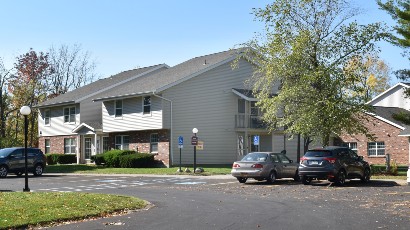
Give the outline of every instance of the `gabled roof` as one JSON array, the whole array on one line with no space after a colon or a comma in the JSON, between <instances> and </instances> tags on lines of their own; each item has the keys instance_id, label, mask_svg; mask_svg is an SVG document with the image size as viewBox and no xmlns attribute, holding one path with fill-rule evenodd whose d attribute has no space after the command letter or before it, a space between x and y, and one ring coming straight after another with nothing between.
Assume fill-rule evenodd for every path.
<instances>
[{"instance_id":1,"label":"gabled roof","mask_svg":"<svg viewBox=\"0 0 410 230\"><path fill-rule=\"evenodd\" d=\"M241 53L241 49L234 49L236 50L231 50L208 55L197 57L184 62L165 70L155 74L138 78L131 81L127 84L120 87L116 87L110 90L95 96L93 100L96 101L130 97L146 94L156 93L160 92L212 69L229 62L233 60Z\"/></svg>"},{"instance_id":2,"label":"gabled roof","mask_svg":"<svg viewBox=\"0 0 410 230\"><path fill-rule=\"evenodd\" d=\"M400 129L405 130L409 130L410 126L401 121L399 121L393 118L393 114L406 113L410 115L410 112L404 109L395 107L387 107L377 106L373 106L373 113L369 114L383 121Z\"/></svg>"},{"instance_id":3,"label":"gabled roof","mask_svg":"<svg viewBox=\"0 0 410 230\"><path fill-rule=\"evenodd\" d=\"M410 83L397 83L397 84L391 87L382 93L378 95L368 102L365 104L370 104L379 98L388 93L397 87L401 87L410 88Z\"/></svg>"},{"instance_id":4,"label":"gabled roof","mask_svg":"<svg viewBox=\"0 0 410 230\"><path fill-rule=\"evenodd\" d=\"M107 78L101 79L89 84L63 94L39 104L35 107L45 107L59 105L78 103L82 101L95 95L108 90L112 88L149 73L162 68L165 69L169 67L164 64L160 64L153 66L147 67L125 71Z\"/></svg>"},{"instance_id":5,"label":"gabled roof","mask_svg":"<svg viewBox=\"0 0 410 230\"><path fill-rule=\"evenodd\" d=\"M87 128L92 131L94 132L99 131L103 130L102 129L102 124L98 122L88 122L86 123L82 123L80 124L72 130L73 133L77 133L83 128Z\"/></svg>"}]
</instances>

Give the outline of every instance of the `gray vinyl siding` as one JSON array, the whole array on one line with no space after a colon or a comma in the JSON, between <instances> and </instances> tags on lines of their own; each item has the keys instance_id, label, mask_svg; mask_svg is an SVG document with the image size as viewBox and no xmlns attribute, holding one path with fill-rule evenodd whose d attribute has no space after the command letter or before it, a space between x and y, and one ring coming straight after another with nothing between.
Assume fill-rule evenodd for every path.
<instances>
[{"instance_id":1,"label":"gray vinyl siding","mask_svg":"<svg viewBox=\"0 0 410 230\"><path fill-rule=\"evenodd\" d=\"M103 129L103 132L117 132L130 131L149 130L162 129L162 103L160 99L151 95L151 114L143 114L143 104L142 97L138 97L130 98L123 99L123 106L122 117L115 117L115 100L102 102Z\"/></svg>"},{"instance_id":2,"label":"gray vinyl siding","mask_svg":"<svg viewBox=\"0 0 410 230\"><path fill-rule=\"evenodd\" d=\"M80 108L79 104L75 104L77 105L64 106L54 107L50 108L50 114L51 112L50 121L50 125L45 127L44 122L44 113L45 109L40 109L40 110L38 118L39 136L52 136L69 135L73 135L72 130L80 124ZM71 106L75 106L76 118L76 122L74 123L64 123L64 108L69 107L73 107Z\"/></svg>"},{"instance_id":3,"label":"gray vinyl siding","mask_svg":"<svg viewBox=\"0 0 410 230\"><path fill-rule=\"evenodd\" d=\"M370 104L374 106L389 107L395 107L402 108L408 110L410 110L410 100L406 99L404 95L406 94L404 92L405 88L401 86L397 86L385 94L370 103Z\"/></svg>"},{"instance_id":4,"label":"gray vinyl siding","mask_svg":"<svg viewBox=\"0 0 410 230\"><path fill-rule=\"evenodd\" d=\"M182 151L182 164L189 164L193 163L193 147L190 143L193 128L197 128L199 140L204 141L204 150L197 152L197 164L230 164L237 158L237 135L234 129L234 121L237 110L237 101L238 97L232 92L232 88L244 88L244 81L251 77L253 70L251 64L245 61L241 61L238 69L232 70L231 63L227 63L202 74L166 90L163 94L164 97L173 101L173 136L172 141L174 166L179 162L178 136L184 136L184 148ZM170 114L164 114L165 119Z\"/></svg>"},{"instance_id":5,"label":"gray vinyl siding","mask_svg":"<svg viewBox=\"0 0 410 230\"><path fill-rule=\"evenodd\" d=\"M80 106L81 114L81 123L93 122L93 123L97 122L101 123L102 122L101 109L101 102L94 102L90 99L88 99L86 100L81 102Z\"/></svg>"}]
</instances>

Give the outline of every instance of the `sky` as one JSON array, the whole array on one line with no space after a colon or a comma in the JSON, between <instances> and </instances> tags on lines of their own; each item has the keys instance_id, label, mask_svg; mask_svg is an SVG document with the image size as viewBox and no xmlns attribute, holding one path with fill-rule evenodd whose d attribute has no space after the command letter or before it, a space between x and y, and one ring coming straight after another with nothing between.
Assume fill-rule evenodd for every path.
<instances>
[{"instance_id":1,"label":"sky","mask_svg":"<svg viewBox=\"0 0 410 230\"><path fill-rule=\"evenodd\" d=\"M0 57L3 61L6 68L12 68L17 56L24 54L32 48L36 51L46 52L51 46L58 47L64 44L70 46L81 45L82 50L90 53L92 59L96 64L96 73L102 79L126 70L164 63L173 66L192 58L231 49L237 45L248 41L254 37L256 32L263 32L263 24L255 19L251 13L253 8L263 7L272 1L262 0L110 0L0 0ZM378 8L375 0L352 0L353 4L361 8L364 12L356 19L361 23L367 23L382 21L391 26L395 23L388 14ZM382 51L380 57L394 70L409 68L409 62L401 56L402 49L393 46L386 42L378 43ZM392 74L392 84L398 83L397 79Z\"/></svg>"}]
</instances>

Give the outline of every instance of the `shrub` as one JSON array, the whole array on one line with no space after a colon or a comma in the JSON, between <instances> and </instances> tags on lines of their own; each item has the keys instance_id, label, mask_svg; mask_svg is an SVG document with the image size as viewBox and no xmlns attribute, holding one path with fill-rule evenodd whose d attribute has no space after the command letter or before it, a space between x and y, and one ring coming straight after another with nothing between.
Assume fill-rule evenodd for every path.
<instances>
[{"instance_id":1,"label":"shrub","mask_svg":"<svg viewBox=\"0 0 410 230\"><path fill-rule=\"evenodd\" d=\"M105 154L99 154L91 156L91 158L92 162L93 162L97 165L101 165L105 164L104 155Z\"/></svg>"},{"instance_id":2,"label":"shrub","mask_svg":"<svg viewBox=\"0 0 410 230\"><path fill-rule=\"evenodd\" d=\"M74 154L61 154L51 153L49 154L45 154L47 163L48 165L61 164L67 164L76 163L77 161L76 155Z\"/></svg>"},{"instance_id":3,"label":"shrub","mask_svg":"<svg viewBox=\"0 0 410 230\"><path fill-rule=\"evenodd\" d=\"M394 161L391 161L389 173L392 175L398 175L398 166L396 162L396 160L392 160Z\"/></svg>"},{"instance_id":4,"label":"shrub","mask_svg":"<svg viewBox=\"0 0 410 230\"><path fill-rule=\"evenodd\" d=\"M121 156L135 154L136 152L132 150L110 150L112 151L108 151L103 154L104 161L107 167L120 167L120 162L119 157Z\"/></svg>"},{"instance_id":5,"label":"shrub","mask_svg":"<svg viewBox=\"0 0 410 230\"><path fill-rule=\"evenodd\" d=\"M151 167L155 164L154 155L145 153L135 153L137 154L128 155L124 155L119 157L119 166L122 168L134 168Z\"/></svg>"}]
</instances>

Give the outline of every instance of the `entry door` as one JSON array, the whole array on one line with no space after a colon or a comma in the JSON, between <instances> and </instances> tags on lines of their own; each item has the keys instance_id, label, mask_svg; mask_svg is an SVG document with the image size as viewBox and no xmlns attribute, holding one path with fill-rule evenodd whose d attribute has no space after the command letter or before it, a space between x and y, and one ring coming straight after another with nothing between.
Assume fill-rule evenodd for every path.
<instances>
[{"instance_id":1,"label":"entry door","mask_svg":"<svg viewBox=\"0 0 410 230\"><path fill-rule=\"evenodd\" d=\"M85 146L84 144L85 150L85 159L89 160L90 158L91 160L92 144L92 138L85 138L84 140Z\"/></svg>"}]
</instances>

